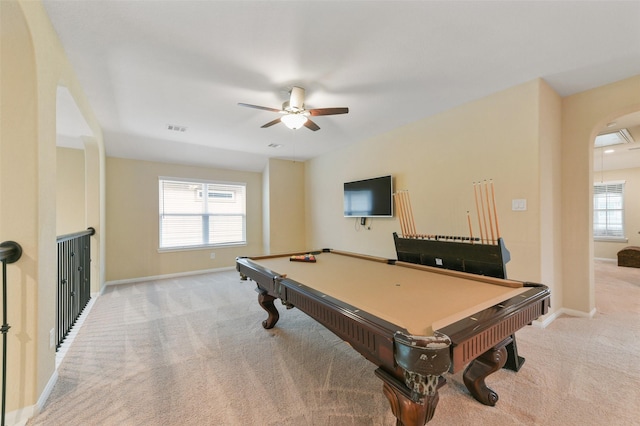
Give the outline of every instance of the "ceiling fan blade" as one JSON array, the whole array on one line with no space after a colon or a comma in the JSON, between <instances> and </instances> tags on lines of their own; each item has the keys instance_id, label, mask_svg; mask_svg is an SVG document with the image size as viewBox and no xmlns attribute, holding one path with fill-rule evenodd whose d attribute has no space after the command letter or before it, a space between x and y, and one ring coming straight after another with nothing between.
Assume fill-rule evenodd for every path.
<instances>
[{"instance_id":1,"label":"ceiling fan blade","mask_svg":"<svg viewBox=\"0 0 640 426\"><path fill-rule=\"evenodd\" d=\"M280 117L268 123L267 123L260 127L262 128L265 128L270 127L282 121Z\"/></svg>"},{"instance_id":2,"label":"ceiling fan blade","mask_svg":"<svg viewBox=\"0 0 640 426\"><path fill-rule=\"evenodd\" d=\"M349 112L349 109L346 107L337 107L333 108L325 108L311 109L307 110L310 114L312 116L335 115L340 114L345 114Z\"/></svg>"},{"instance_id":3,"label":"ceiling fan blade","mask_svg":"<svg viewBox=\"0 0 640 426\"><path fill-rule=\"evenodd\" d=\"M304 124L304 126L313 131L316 131L320 129L320 127L315 123L309 119L307 119L307 120Z\"/></svg>"},{"instance_id":4,"label":"ceiling fan blade","mask_svg":"<svg viewBox=\"0 0 640 426\"><path fill-rule=\"evenodd\" d=\"M296 109L300 110L304 109L305 89L301 88L302 87L292 86L291 93L289 102L289 106Z\"/></svg>"},{"instance_id":5,"label":"ceiling fan blade","mask_svg":"<svg viewBox=\"0 0 640 426\"><path fill-rule=\"evenodd\" d=\"M281 110L273 108L260 106L250 104L242 103L238 103L239 106L247 107L251 108L258 109L275 112L281 112Z\"/></svg>"}]
</instances>

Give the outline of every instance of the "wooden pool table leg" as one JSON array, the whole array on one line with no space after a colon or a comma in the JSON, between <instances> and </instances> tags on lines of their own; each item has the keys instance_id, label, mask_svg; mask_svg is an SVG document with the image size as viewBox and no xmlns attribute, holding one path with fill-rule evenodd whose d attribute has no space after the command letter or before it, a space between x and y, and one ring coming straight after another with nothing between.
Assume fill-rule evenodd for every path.
<instances>
[{"instance_id":1,"label":"wooden pool table leg","mask_svg":"<svg viewBox=\"0 0 640 426\"><path fill-rule=\"evenodd\" d=\"M439 395L436 389L433 395L424 395L422 403L417 402L412 399L411 392L404 384L393 376L379 367L374 373L383 381L383 392L387 398L390 404L392 412L397 419L396 426L423 426L432 419L439 400Z\"/></svg>"},{"instance_id":2,"label":"wooden pool table leg","mask_svg":"<svg viewBox=\"0 0 640 426\"><path fill-rule=\"evenodd\" d=\"M258 301L259 305L268 313L268 318L262 322L262 326L266 329L270 329L273 328L279 319L279 313L277 309L274 304L274 302L277 298L268 294L266 290L265 290L259 288L255 290L259 292Z\"/></svg>"},{"instance_id":3,"label":"wooden pool table leg","mask_svg":"<svg viewBox=\"0 0 640 426\"><path fill-rule=\"evenodd\" d=\"M485 405L494 406L499 398L496 392L486 386L485 380L487 376L501 369L505 364L508 356L506 347L512 340L510 336L492 349L484 353L470 363L464 372L463 377L466 386L475 399Z\"/></svg>"}]
</instances>

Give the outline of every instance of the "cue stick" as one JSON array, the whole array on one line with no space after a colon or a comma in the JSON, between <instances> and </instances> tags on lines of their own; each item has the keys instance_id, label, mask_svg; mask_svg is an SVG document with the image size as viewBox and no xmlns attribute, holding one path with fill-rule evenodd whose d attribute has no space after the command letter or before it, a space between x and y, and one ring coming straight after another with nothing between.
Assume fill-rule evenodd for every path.
<instances>
[{"instance_id":1,"label":"cue stick","mask_svg":"<svg viewBox=\"0 0 640 426\"><path fill-rule=\"evenodd\" d=\"M497 213L495 195L494 188L494 184L492 180L490 180L490 183L492 195L494 213L497 238L498 239L500 238L500 234L499 230Z\"/></svg>"},{"instance_id":2,"label":"cue stick","mask_svg":"<svg viewBox=\"0 0 640 426\"><path fill-rule=\"evenodd\" d=\"M408 233L411 238L416 238L415 226L412 222L412 216L410 204L410 200L408 190L404 190L403 193L403 202L407 224Z\"/></svg>"},{"instance_id":3,"label":"cue stick","mask_svg":"<svg viewBox=\"0 0 640 426\"><path fill-rule=\"evenodd\" d=\"M471 243L473 244L473 235L471 221L469 213L469 211L467 211L467 219L469 228L470 238Z\"/></svg>"},{"instance_id":4,"label":"cue stick","mask_svg":"<svg viewBox=\"0 0 640 426\"><path fill-rule=\"evenodd\" d=\"M404 194L404 190L398 192L398 199L400 203L400 207L402 220L404 225L403 229L403 236L406 238L411 238L408 222L405 201Z\"/></svg>"},{"instance_id":5,"label":"cue stick","mask_svg":"<svg viewBox=\"0 0 640 426\"><path fill-rule=\"evenodd\" d=\"M416 231L414 218L412 208L409 191L406 192L408 204L408 209L410 221L411 230L414 236L415 234L416 236Z\"/></svg>"},{"instance_id":6,"label":"cue stick","mask_svg":"<svg viewBox=\"0 0 640 426\"><path fill-rule=\"evenodd\" d=\"M480 215L480 211L478 201L478 197L477 193L476 182L473 182L475 200L479 226L480 232L480 239L481 245L484 241L484 236L481 219Z\"/></svg>"},{"instance_id":7,"label":"cue stick","mask_svg":"<svg viewBox=\"0 0 640 426\"><path fill-rule=\"evenodd\" d=\"M495 244L494 232L493 227L493 222L489 200L489 193L486 179L484 182L485 189L485 193L487 204L487 211L489 223L489 225L491 233L491 244Z\"/></svg>"},{"instance_id":8,"label":"cue stick","mask_svg":"<svg viewBox=\"0 0 640 426\"><path fill-rule=\"evenodd\" d=\"M400 206L401 213L402 219L404 226L403 236L406 238L409 238L408 223L407 225L406 212L405 206L404 204L403 191L398 192L398 198Z\"/></svg>"},{"instance_id":9,"label":"cue stick","mask_svg":"<svg viewBox=\"0 0 640 426\"><path fill-rule=\"evenodd\" d=\"M401 231L403 238L405 234L404 230L404 226L399 205L398 192L397 192L393 194L394 201L400 224Z\"/></svg>"},{"instance_id":10,"label":"cue stick","mask_svg":"<svg viewBox=\"0 0 640 426\"><path fill-rule=\"evenodd\" d=\"M396 197L396 193L394 191L393 196L393 204L396 210L396 216L398 217L398 221L400 224L400 233L402 233L402 222L400 219L400 210L398 207L398 197Z\"/></svg>"},{"instance_id":11,"label":"cue stick","mask_svg":"<svg viewBox=\"0 0 640 426\"><path fill-rule=\"evenodd\" d=\"M486 239L487 244L489 240L489 237L487 227L487 223L485 214L485 210L483 198L482 187L480 183L478 183L479 192L480 196L480 202L484 227L484 232Z\"/></svg>"},{"instance_id":12,"label":"cue stick","mask_svg":"<svg viewBox=\"0 0 640 426\"><path fill-rule=\"evenodd\" d=\"M402 236L407 239L407 225L404 218L404 209L402 205L402 191L397 191L396 196L398 199L398 208L400 212L400 219L402 219Z\"/></svg>"},{"instance_id":13,"label":"cue stick","mask_svg":"<svg viewBox=\"0 0 640 426\"><path fill-rule=\"evenodd\" d=\"M405 215L404 206L402 196L402 192L398 192L400 193L397 193L397 198L399 207L401 222L402 220L402 227L403 237L407 238L408 237L408 233Z\"/></svg>"}]
</instances>

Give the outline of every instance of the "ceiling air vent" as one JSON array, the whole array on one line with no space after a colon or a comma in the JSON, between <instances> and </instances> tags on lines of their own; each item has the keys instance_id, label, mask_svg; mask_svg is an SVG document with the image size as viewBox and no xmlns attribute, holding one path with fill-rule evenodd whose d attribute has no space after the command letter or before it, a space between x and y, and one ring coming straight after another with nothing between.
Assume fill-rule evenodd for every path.
<instances>
[{"instance_id":1,"label":"ceiling air vent","mask_svg":"<svg viewBox=\"0 0 640 426\"><path fill-rule=\"evenodd\" d=\"M187 127L183 126L168 124L167 126L167 130L172 131L184 133L187 129Z\"/></svg>"}]
</instances>

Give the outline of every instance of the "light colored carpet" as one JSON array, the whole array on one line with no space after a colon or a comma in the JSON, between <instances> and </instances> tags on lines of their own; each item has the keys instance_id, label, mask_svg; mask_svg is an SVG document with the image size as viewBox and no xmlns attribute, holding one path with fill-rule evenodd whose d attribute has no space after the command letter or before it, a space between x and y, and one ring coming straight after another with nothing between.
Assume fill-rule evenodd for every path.
<instances>
[{"instance_id":1,"label":"light colored carpet","mask_svg":"<svg viewBox=\"0 0 640 426\"><path fill-rule=\"evenodd\" d=\"M391 425L396 423L382 390L382 383L374 374L375 366L300 311L280 309L282 315L275 329L265 331L259 323L267 316L258 304L253 282L240 280L235 270L184 278L110 287L98 298L58 370L59 379L43 411L29 421L28 425ZM640 423L640 269L619 268L612 263L596 262L596 296L598 312L593 319L561 317L545 329L528 327L517 333L519 353L527 359L519 373L501 369L486 381L501 397L495 407L482 406L471 397L462 383L461 373L446 376L449 383L440 390L440 401L431 425L631 425Z\"/></svg>"}]
</instances>

